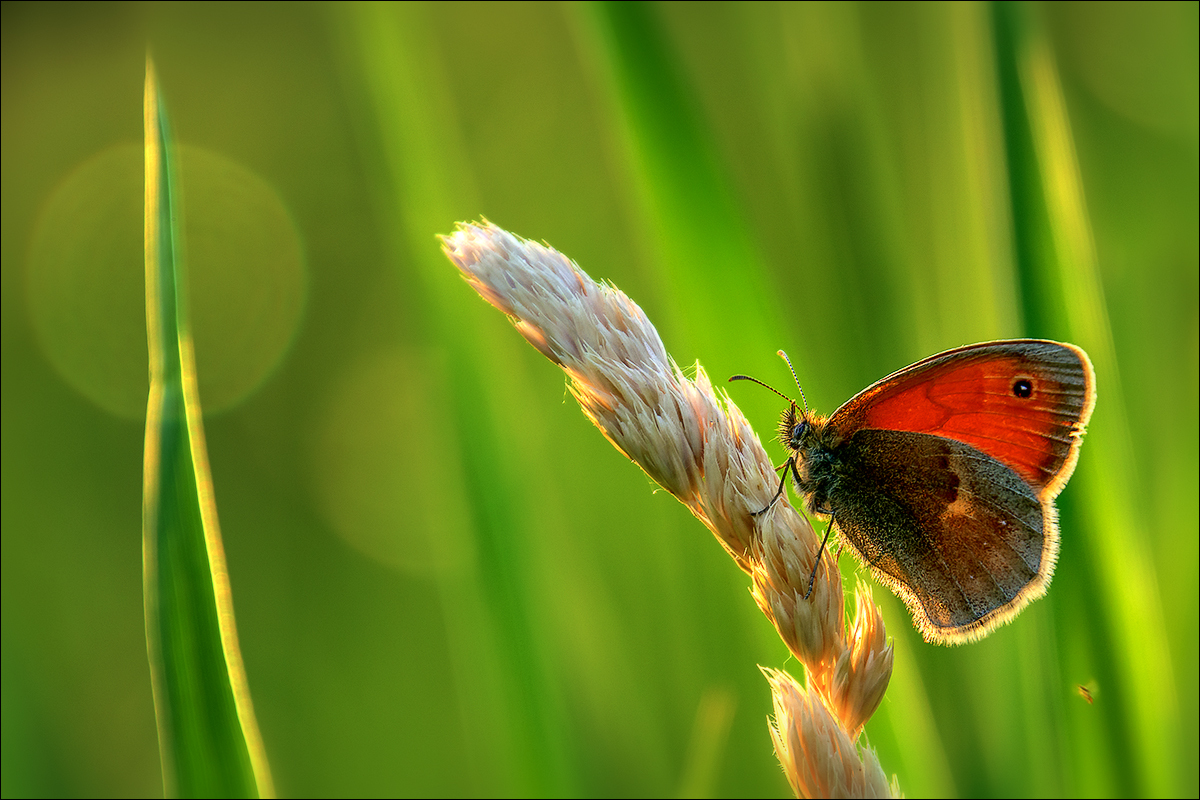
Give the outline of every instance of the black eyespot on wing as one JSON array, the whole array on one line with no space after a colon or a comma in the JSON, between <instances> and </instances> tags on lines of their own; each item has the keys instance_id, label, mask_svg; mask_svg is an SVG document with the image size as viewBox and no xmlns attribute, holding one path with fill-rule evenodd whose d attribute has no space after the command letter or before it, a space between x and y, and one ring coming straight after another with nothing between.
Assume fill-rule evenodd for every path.
<instances>
[{"instance_id":1,"label":"black eyespot on wing","mask_svg":"<svg viewBox=\"0 0 1200 800\"><path fill-rule=\"evenodd\" d=\"M1033 385L1031 380L1024 378L1019 378L1013 384L1012 389L1013 395L1024 400L1032 396L1033 390Z\"/></svg>"}]
</instances>

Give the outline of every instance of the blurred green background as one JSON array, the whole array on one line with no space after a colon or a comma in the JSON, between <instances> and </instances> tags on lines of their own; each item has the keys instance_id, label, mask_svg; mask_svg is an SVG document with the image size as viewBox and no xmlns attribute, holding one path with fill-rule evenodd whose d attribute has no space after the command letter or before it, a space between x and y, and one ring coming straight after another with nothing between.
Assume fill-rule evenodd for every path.
<instances>
[{"instance_id":1,"label":"blurred green background","mask_svg":"<svg viewBox=\"0 0 1200 800\"><path fill-rule=\"evenodd\" d=\"M280 794L787 795L767 732L770 696L757 664L801 671L747 595L748 582L701 525L613 449L583 417L555 370L462 282L433 237L479 216L559 249L642 304L681 365L700 360L715 381L740 371L788 387L777 347L790 351L811 404L825 413L883 374L947 347L1004 336L1050 336L1080 343L1096 361L1100 398L1077 474L1062 496L1062 553L1049 595L982 642L952 649L923 644L896 598L876 588L898 656L891 686L865 737L908 795L1196 795L1198 790L1198 243L1197 4L930 5L4 4L2 14L2 733L3 795L152 795L162 792L140 596L141 461L147 380L141 237L142 80L149 45L181 146L182 198L201 398L246 670ZM733 397L767 440L781 408L773 394L739 384Z\"/></svg>"}]
</instances>

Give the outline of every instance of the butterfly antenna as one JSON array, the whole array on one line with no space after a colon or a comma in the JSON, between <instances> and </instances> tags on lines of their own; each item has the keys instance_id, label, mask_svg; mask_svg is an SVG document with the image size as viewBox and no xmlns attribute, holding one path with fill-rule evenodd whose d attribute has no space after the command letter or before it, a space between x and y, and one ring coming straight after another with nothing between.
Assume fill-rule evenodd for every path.
<instances>
[{"instance_id":1,"label":"butterfly antenna","mask_svg":"<svg viewBox=\"0 0 1200 800\"><path fill-rule=\"evenodd\" d=\"M760 380L747 375L743 375L742 374L731 376L728 380L731 382L737 380L748 380L766 388L786 400L794 406L795 405L794 401L775 388L765 383Z\"/></svg>"},{"instance_id":2,"label":"butterfly antenna","mask_svg":"<svg viewBox=\"0 0 1200 800\"><path fill-rule=\"evenodd\" d=\"M783 350L780 350L776 353L785 360L793 376L803 402L804 409L807 413L808 409L807 402L795 371L787 355Z\"/></svg>"}]
</instances>

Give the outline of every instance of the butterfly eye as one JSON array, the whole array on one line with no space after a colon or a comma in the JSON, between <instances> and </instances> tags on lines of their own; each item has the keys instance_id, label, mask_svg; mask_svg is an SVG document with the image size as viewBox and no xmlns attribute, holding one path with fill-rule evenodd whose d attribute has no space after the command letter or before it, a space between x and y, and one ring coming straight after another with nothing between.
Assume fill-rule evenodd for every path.
<instances>
[{"instance_id":1,"label":"butterfly eye","mask_svg":"<svg viewBox=\"0 0 1200 800\"><path fill-rule=\"evenodd\" d=\"M1013 396L1023 399L1029 398L1033 392L1033 385L1031 381L1027 379L1022 378L1015 381L1012 387Z\"/></svg>"}]
</instances>

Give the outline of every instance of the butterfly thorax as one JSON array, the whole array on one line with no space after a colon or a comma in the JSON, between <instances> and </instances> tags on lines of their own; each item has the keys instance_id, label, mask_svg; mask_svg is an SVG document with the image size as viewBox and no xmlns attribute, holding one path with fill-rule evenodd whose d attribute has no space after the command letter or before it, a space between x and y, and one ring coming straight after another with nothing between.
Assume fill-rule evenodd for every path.
<instances>
[{"instance_id":1,"label":"butterfly thorax","mask_svg":"<svg viewBox=\"0 0 1200 800\"><path fill-rule=\"evenodd\" d=\"M804 410L799 410L793 405L782 416L779 429L780 442L791 452L788 468L792 471L797 490L803 497L810 513L830 514L829 498L835 493L842 476L843 460L837 455L844 439L834 426L829 424L829 418Z\"/></svg>"}]
</instances>

